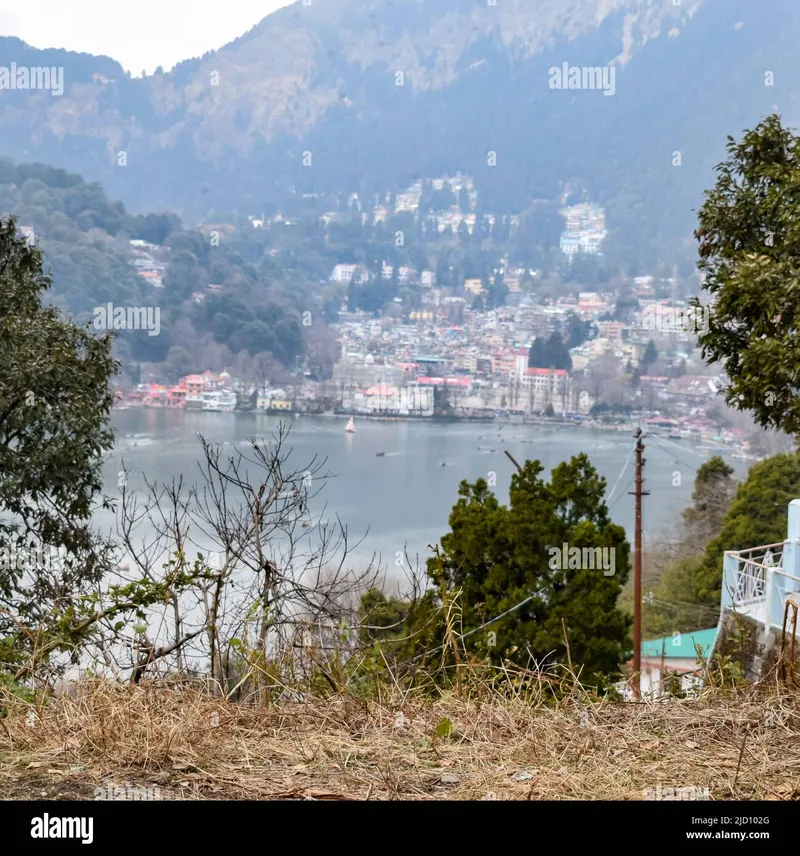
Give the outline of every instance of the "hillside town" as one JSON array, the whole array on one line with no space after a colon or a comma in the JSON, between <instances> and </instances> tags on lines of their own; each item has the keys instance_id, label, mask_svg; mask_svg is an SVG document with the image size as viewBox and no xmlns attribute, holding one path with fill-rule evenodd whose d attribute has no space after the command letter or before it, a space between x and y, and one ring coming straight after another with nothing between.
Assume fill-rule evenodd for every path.
<instances>
[{"instance_id":1,"label":"hillside town","mask_svg":"<svg viewBox=\"0 0 800 856\"><path fill-rule=\"evenodd\" d=\"M624 430L642 421L665 436L728 448L731 454L749 458L759 453L754 427L729 422L720 392L726 381L707 368L696 346L696 335L704 321L702 309L694 306L677 276L635 275L590 290L551 288L547 272L513 262L507 249L481 277L467 275L454 282L451 268L443 271L390 263L338 262L330 269L325 284L339 294L339 308L324 329L333 353L325 370L300 361L286 372L211 371L202 365L170 382L156 369L119 393L118 407L154 407L230 413L240 411L334 414L383 418L434 418L529 422L547 419ZM469 176L416 182L403 193L377 195L365 205L355 192L342 202L341 210L324 213L318 220L327 242L333 229L350 218L377 228L404 214L445 242L485 230L487 235L519 229L519 217L476 213L479 199ZM579 258L600 264L607 231L605 209L590 201L568 204L557 209L564 223L557 249L568 271ZM154 289L162 289L170 249L131 239L132 266ZM224 224L198 227L213 243L244 228L257 233L283 235L296 224L293 217L250 216L243 227ZM352 295L379 292L383 284L395 296L368 312ZM200 306L226 293L226 285L209 282L204 290L191 292L191 303ZM268 254L279 260L282 251L275 246Z\"/></svg>"},{"instance_id":2,"label":"hillside town","mask_svg":"<svg viewBox=\"0 0 800 856\"><path fill-rule=\"evenodd\" d=\"M744 457L751 457L751 443L744 428L723 427L713 415L724 380L706 370L694 347L687 306L653 299L650 278L642 277L635 289L642 309L627 323L600 319L613 305L613 296L584 292L576 299L562 298L545 305L524 298L518 306L473 312L464 298L446 296L433 287L425 310L406 320L342 311L332 330L340 352L329 379L319 381L302 371L281 386L234 377L228 372L189 374L172 385L154 382L119 391L119 407L156 407L229 413L236 411L285 412L316 414L333 413L386 418L433 418L535 421L547 418L628 430L632 419L648 423L651 429L670 437L731 446ZM568 350L570 369L530 364L534 341L551 341L572 319L586 323L593 337ZM658 356L648 364L648 349L654 349Z\"/></svg>"}]
</instances>

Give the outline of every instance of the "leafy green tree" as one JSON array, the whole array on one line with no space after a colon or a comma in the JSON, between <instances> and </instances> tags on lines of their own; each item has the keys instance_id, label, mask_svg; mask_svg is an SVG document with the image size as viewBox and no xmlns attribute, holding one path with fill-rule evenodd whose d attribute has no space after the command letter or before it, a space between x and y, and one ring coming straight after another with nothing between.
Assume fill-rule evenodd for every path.
<instances>
[{"instance_id":1,"label":"leafy green tree","mask_svg":"<svg viewBox=\"0 0 800 856\"><path fill-rule=\"evenodd\" d=\"M108 423L113 397L108 383L118 368L111 355L111 337L96 338L88 327L81 327L42 302L52 282L42 272L42 253L16 234L16 220L0 220L0 517L0 543L6 560L10 554L25 555L40 549L43 556L62 550L60 562L23 563L3 561L0 567L0 640L21 622L29 626L47 624L68 613L87 586L98 581L107 566L107 550L88 523L102 487L101 472L102 452L112 447L113 435Z\"/></svg>"},{"instance_id":2,"label":"leafy green tree","mask_svg":"<svg viewBox=\"0 0 800 856\"><path fill-rule=\"evenodd\" d=\"M133 237L158 245L162 245L173 231L180 229L180 220L175 215L159 214L150 213L138 221Z\"/></svg>"},{"instance_id":3,"label":"leafy green tree","mask_svg":"<svg viewBox=\"0 0 800 856\"><path fill-rule=\"evenodd\" d=\"M704 572L705 549L720 534L736 490L733 469L717 455L702 464L696 473L691 505L682 512L683 523L680 539L679 554L669 561L647 599L643 619L647 634L655 635L704 629L716 623L719 609L719 598L699 596Z\"/></svg>"},{"instance_id":4,"label":"leafy green tree","mask_svg":"<svg viewBox=\"0 0 800 856\"><path fill-rule=\"evenodd\" d=\"M710 323L697 337L705 359L721 363L730 381L725 394L728 405L750 412L758 424L780 428L795 436L800 434L800 317L797 298L797 284L800 273L800 138L782 126L779 116L772 115L744 135L740 143L728 137L728 158L718 166L716 186L707 191L695 235L699 242L699 269L705 277L701 287L712 298L711 305L704 308Z\"/></svg>"},{"instance_id":5,"label":"leafy green tree","mask_svg":"<svg viewBox=\"0 0 800 856\"><path fill-rule=\"evenodd\" d=\"M786 536L788 502L800 495L800 458L796 453L777 455L755 464L751 469L745 482L739 485L734 499L725 517L720 534L708 544L695 585L694 600L701 603L720 604L723 554L725 550L742 550L758 546L782 542Z\"/></svg>"},{"instance_id":6,"label":"leafy green tree","mask_svg":"<svg viewBox=\"0 0 800 856\"><path fill-rule=\"evenodd\" d=\"M628 321L634 313L640 310L640 305L637 299L624 291L620 294L615 307L615 311L613 316L613 320L622 321Z\"/></svg>"},{"instance_id":7,"label":"leafy green tree","mask_svg":"<svg viewBox=\"0 0 800 856\"><path fill-rule=\"evenodd\" d=\"M473 312L484 312L487 308L484 294L478 294L475 298L472 303L471 308Z\"/></svg>"},{"instance_id":8,"label":"leafy green tree","mask_svg":"<svg viewBox=\"0 0 800 856\"><path fill-rule=\"evenodd\" d=\"M527 263L532 265L539 256L533 251L536 247L545 252L550 249L558 246L564 227L564 218L559 212L559 208L557 204L546 202L534 202L525 213L521 220L519 233L520 243L523 250L523 259Z\"/></svg>"},{"instance_id":9,"label":"leafy green tree","mask_svg":"<svg viewBox=\"0 0 800 856\"><path fill-rule=\"evenodd\" d=\"M237 352L244 350L254 353L265 351L273 351L275 347L275 332L267 325L260 321L253 321L245 324L241 329L234 333L230 340L234 345L233 351Z\"/></svg>"},{"instance_id":10,"label":"leafy green tree","mask_svg":"<svg viewBox=\"0 0 800 856\"><path fill-rule=\"evenodd\" d=\"M409 603L393 596L389 598L377 588L372 588L361 597L359 608L359 642L364 643L401 636L403 631L403 626L409 614Z\"/></svg>"},{"instance_id":11,"label":"leafy green tree","mask_svg":"<svg viewBox=\"0 0 800 856\"><path fill-rule=\"evenodd\" d=\"M691 504L682 513L686 536L683 540L696 552L705 547L722 529L725 517L735 493L734 470L720 456L713 456L697 470Z\"/></svg>"},{"instance_id":12,"label":"leafy green tree","mask_svg":"<svg viewBox=\"0 0 800 856\"><path fill-rule=\"evenodd\" d=\"M508 288L501 273L498 273L492 280L487 292L487 296L488 302L491 308L496 308L505 306L508 294Z\"/></svg>"},{"instance_id":13,"label":"leafy green tree","mask_svg":"<svg viewBox=\"0 0 800 856\"><path fill-rule=\"evenodd\" d=\"M431 607L453 602L461 615L461 631L468 632L511 609L515 609L485 630L462 639L464 647L473 654L486 656L496 663L509 659L520 664L568 662L563 630L566 625L570 659L586 681L616 674L629 651L629 619L616 605L629 571L629 548L622 528L612 523L603 499L606 485L583 454L555 467L548 482L542 478L543 466L537 461L529 461L512 477L509 506L501 505L484 480L459 485L459 498L450 515L450 532L442 538L440 555L428 559L428 574L434 586ZM605 549L608 568L600 567L599 554L571 556L565 564L563 547ZM436 632L425 640L427 644L445 636L439 612Z\"/></svg>"},{"instance_id":14,"label":"leafy green tree","mask_svg":"<svg viewBox=\"0 0 800 856\"><path fill-rule=\"evenodd\" d=\"M696 588L696 581L702 567L702 557L694 556L682 556L670 562L653 588L646 596L643 608L643 625L645 637L668 635L677 632L691 632L712 627L718 622L719 603L695 602L692 593Z\"/></svg>"}]
</instances>

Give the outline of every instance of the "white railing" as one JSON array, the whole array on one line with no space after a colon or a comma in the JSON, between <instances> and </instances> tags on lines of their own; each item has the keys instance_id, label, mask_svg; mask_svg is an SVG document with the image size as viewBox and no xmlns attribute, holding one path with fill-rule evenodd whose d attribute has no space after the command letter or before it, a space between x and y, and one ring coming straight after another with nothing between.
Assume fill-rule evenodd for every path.
<instances>
[{"instance_id":1,"label":"white railing","mask_svg":"<svg viewBox=\"0 0 800 856\"><path fill-rule=\"evenodd\" d=\"M738 551L726 551L726 554L740 557L745 556L750 556L750 560L757 561L762 557L770 553L773 557L776 555L782 555L786 541L772 544L754 547ZM754 553L758 555L755 557L749 555Z\"/></svg>"},{"instance_id":2,"label":"white railing","mask_svg":"<svg viewBox=\"0 0 800 856\"><path fill-rule=\"evenodd\" d=\"M768 569L781 570L784 542L763 546L740 551L727 551L726 555L736 560L737 564L734 577L732 597L734 606L746 606L765 601L767 597L767 573Z\"/></svg>"},{"instance_id":3,"label":"white railing","mask_svg":"<svg viewBox=\"0 0 800 856\"><path fill-rule=\"evenodd\" d=\"M776 570L773 577L774 593L770 607L770 623L777 627L782 627L786 613L787 602L790 598L796 602L797 594L800 590L800 578L781 570ZM795 635L800 636L800 621L795 629Z\"/></svg>"},{"instance_id":4,"label":"white railing","mask_svg":"<svg viewBox=\"0 0 800 856\"><path fill-rule=\"evenodd\" d=\"M763 566L745 561L738 571L736 578L736 584L734 592L734 605L748 605L766 599L766 570Z\"/></svg>"}]
</instances>

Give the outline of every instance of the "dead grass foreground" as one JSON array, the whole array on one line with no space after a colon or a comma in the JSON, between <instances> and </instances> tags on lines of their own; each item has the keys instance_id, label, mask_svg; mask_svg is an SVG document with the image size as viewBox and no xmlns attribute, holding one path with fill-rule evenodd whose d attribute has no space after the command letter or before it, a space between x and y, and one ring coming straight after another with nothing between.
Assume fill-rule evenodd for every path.
<instances>
[{"instance_id":1,"label":"dead grass foreground","mask_svg":"<svg viewBox=\"0 0 800 856\"><path fill-rule=\"evenodd\" d=\"M399 698L396 704L370 702L346 696L261 708L228 703L199 691L147 685L129 687L100 682L83 684L75 695L56 697L40 708L16 702L0 722L0 791L5 799L87 799L104 798L440 800L445 799L645 799L649 792L669 798L668 788L708 789L709 799L800 799L800 695L753 690L730 698L708 694L699 699L637 704L568 700L551 707L493 696L480 700Z\"/></svg>"}]
</instances>

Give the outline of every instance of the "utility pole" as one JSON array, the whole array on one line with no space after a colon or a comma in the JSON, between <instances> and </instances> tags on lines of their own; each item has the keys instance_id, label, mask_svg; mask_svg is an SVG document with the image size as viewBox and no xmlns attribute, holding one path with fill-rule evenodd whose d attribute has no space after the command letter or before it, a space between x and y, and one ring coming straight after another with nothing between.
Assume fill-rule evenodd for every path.
<instances>
[{"instance_id":1,"label":"utility pole","mask_svg":"<svg viewBox=\"0 0 800 856\"><path fill-rule=\"evenodd\" d=\"M644 446L642 440L642 431L640 426L634 435L637 441L636 452L635 497L634 591L634 617L633 640L634 649L633 662L633 693L635 699L639 700L641 689L641 644L642 640L641 625L641 616L642 594L641 590L642 574L642 497L650 494L643 490L643 469L645 462L643 456Z\"/></svg>"}]
</instances>

